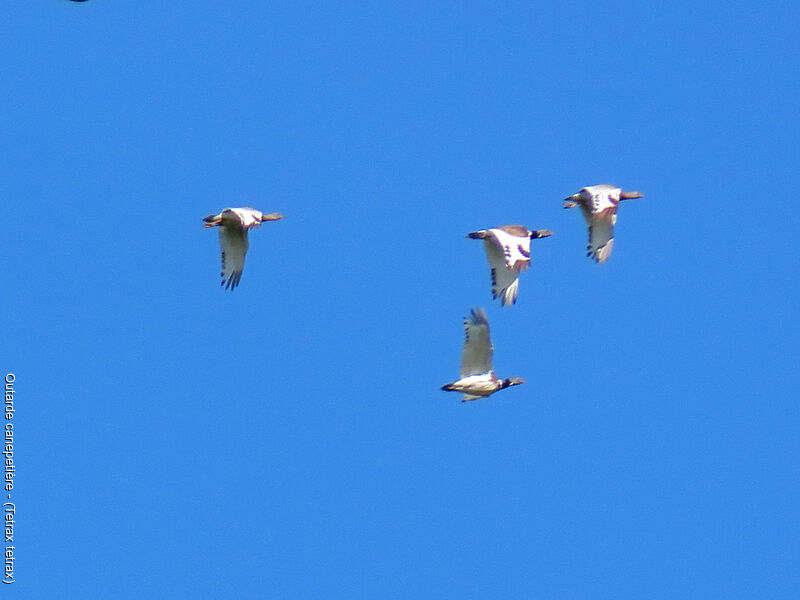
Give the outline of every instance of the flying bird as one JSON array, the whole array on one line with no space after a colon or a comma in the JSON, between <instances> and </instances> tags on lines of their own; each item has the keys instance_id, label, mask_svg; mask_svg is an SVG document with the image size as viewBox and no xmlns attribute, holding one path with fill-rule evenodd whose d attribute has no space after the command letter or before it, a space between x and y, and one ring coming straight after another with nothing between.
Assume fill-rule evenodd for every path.
<instances>
[{"instance_id":1,"label":"flying bird","mask_svg":"<svg viewBox=\"0 0 800 600\"><path fill-rule=\"evenodd\" d=\"M248 240L248 230L254 227L260 226L262 222L280 220L284 216L278 213L264 214L255 209L247 207L240 208L227 208L217 215L211 215L203 219L207 228L218 226L222 265L221 277L222 277L221 285L228 289L233 290L239 285L249 245Z\"/></svg>"},{"instance_id":2,"label":"flying bird","mask_svg":"<svg viewBox=\"0 0 800 600\"><path fill-rule=\"evenodd\" d=\"M492 288L493 299L500 298L502 306L514 304L517 298L518 290L518 277L520 272L526 270L530 264L530 240L553 236L551 231L544 229L532 231L521 225L507 225L496 228L469 233L468 237L474 239L483 239L491 270Z\"/></svg>"},{"instance_id":3,"label":"flying bird","mask_svg":"<svg viewBox=\"0 0 800 600\"><path fill-rule=\"evenodd\" d=\"M441 389L445 391L454 391L463 393L462 402L488 397L495 392L508 387L525 383L523 379L518 377L499 379L493 371L493 348L490 337L488 320L485 312L482 308L471 309L471 316L464 319L466 338L462 354L460 380L444 385Z\"/></svg>"},{"instance_id":4,"label":"flying bird","mask_svg":"<svg viewBox=\"0 0 800 600\"><path fill-rule=\"evenodd\" d=\"M605 263L611 254L614 240L614 227L616 223L618 206L621 200L643 198L643 194L637 191L626 192L617 187L607 184L592 185L582 189L577 193L565 199L563 208L572 208L579 206L588 225L588 233L587 256L592 258L598 263Z\"/></svg>"}]
</instances>

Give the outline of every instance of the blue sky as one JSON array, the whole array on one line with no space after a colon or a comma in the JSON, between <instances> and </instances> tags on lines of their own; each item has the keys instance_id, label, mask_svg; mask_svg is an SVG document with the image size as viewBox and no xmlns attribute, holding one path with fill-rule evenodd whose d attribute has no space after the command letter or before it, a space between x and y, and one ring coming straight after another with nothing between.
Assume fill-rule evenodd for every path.
<instances>
[{"instance_id":1,"label":"blue sky","mask_svg":"<svg viewBox=\"0 0 800 600\"><path fill-rule=\"evenodd\" d=\"M401 3L133 2L6 1L2 16L0 201L5 209L2 368L17 376L16 584L2 591L10 597L465 598L794 598L800 585L800 445L797 240L800 218L791 206L798 164L798 9L793 2L553 3ZM532 268L522 276L518 305L506 310L492 302L484 248L464 234L508 222L554 230L556 236L534 243ZM463 316L475 305L488 309L498 374L528 381L485 401L462 404L438 388L458 376ZM584 258L585 228L579 213L560 209L563 197L601 181L646 193L620 209L614 255L601 267ZM219 289L217 233L202 229L202 217L231 205L287 215L254 231L242 284L233 294Z\"/></svg>"}]
</instances>

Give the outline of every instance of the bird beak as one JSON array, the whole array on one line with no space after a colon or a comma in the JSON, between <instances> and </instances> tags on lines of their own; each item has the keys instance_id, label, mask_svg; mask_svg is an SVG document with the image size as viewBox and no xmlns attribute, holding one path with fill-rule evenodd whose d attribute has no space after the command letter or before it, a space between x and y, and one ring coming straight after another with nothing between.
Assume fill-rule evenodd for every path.
<instances>
[{"instance_id":1,"label":"bird beak","mask_svg":"<svg viewBox=\"0 0 800 600\"><path fill-rule=\"evenodd\" d=\"M263 222L280 220L284 218L282 214L278 213L269 213L271 214L262 215L261 221Z\"/></svg>"},{"instance_id":2,"label":"bird beak","mask_svg":"<svg viewBox=\"0 0 800 600\"><path fill-rule=\"evenodd\" d=\"M632 191L628 192L624 191L620 193L620 200L643 198L645 195L637 191Z\"/></svg>"}]
</instances>

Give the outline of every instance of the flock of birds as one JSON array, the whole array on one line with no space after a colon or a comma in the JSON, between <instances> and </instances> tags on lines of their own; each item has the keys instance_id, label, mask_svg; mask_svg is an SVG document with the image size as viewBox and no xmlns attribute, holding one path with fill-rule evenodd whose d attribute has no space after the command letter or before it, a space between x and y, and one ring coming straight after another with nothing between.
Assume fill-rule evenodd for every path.
<instances>
[{"instance_id":1,"label":"flock of birds","mask_svg":"<svg viewBox=\"0 0 800 600\"><path fill-rule=\"evenodd\" d=\"M507 225L468 233L470 239L483 239L490 266L493 299L499 298L502 306L510 306L516 302L519 284L519 274L530 266L531 240L549 237L553 233L547 229L532 230L520 225ZM493 370L493 347L490 336L488 319L483 309L475 308L465 320L466 339L462 353L460 379L442 386L442 390L460 392L464 402L487 397L500 390L526 382L520 377L499 379ZM580 207L588 227L587 255L598 263L605 263L612 253L618 208L620 201L644 197L642 193L633 191L628 192L607 183L586 187L565 199L564 208ZM204 227L218 227L222 261L221 286L232 291L239 285L248 249L248 231L266 222L279 220L284 217L278 213L265 214L253 208L225 208L218 214L204 218Z\"/></svg>"},{"instance_id":2,"label":"flock of birds","mask_svg":"<svg viewBox=\"0 0 800 600\"><path fill-rule=\"evenodd\" d=\"M501 305L509 306L517 302L519 274L530 266L530 240L552 236L552 232L546 229L530 230L520 225L506 225L500 227L468 233L468 237L483 240L490 265L493 299L500 298ZM462 354L460 379L443 386L441 390L463 392L462 402L487 397L502 389L526 382L520 377L499 379L493 369L493 347L490 336L488 319L484 310L476 307L465 320L466 338ZM565 199L564 208L580 207L588 226L587 255L599 263L607 262L613 248L617 209L620 201L644 197L640 192L627 192L607 183L586 187ZM248 249L248 230L265 222L283 219L280 213L265 214L253 208L225 208L221 213L204 218L205 227L219 227L219 238L222 254L222 286L230 290L236 289L240 282ZM82 3L87 0L71 0Z\"/></svg>"}]
</instances>

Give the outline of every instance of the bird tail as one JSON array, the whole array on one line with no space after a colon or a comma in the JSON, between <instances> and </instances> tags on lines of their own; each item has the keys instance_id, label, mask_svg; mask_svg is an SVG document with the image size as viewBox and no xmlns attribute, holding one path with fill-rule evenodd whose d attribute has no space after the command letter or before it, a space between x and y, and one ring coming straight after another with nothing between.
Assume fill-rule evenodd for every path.
<instances>
[{"instance_id":1,"label":"bird tail","mask_svg":"<svg viewBox=\"0 0 800 600\"><path fill-rule=\"evenodd\" d=\"M220 215L209 215L203 219L204 223L204 227L210 228L221 224L222 220Z\"/></svg>"}]
</instances>

